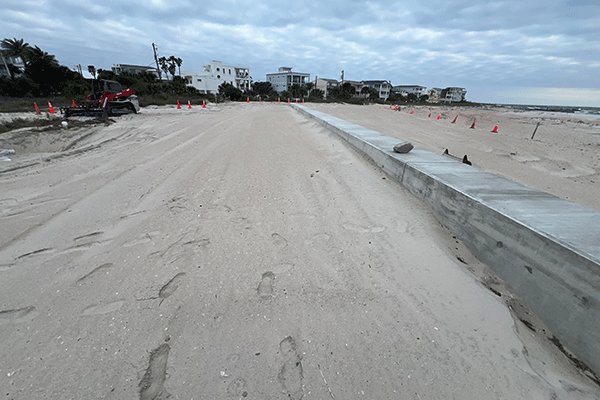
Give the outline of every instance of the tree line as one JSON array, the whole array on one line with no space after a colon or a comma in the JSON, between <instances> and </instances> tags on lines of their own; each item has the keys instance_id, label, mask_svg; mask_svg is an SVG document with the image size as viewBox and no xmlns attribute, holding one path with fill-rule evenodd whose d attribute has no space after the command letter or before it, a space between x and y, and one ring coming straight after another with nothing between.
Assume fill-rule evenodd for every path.
<instances>
[{"instance_id":1,"label":"tree line","mask_svg":"<svg viewBox=\"0 0 600 400\"><path fill-rule=\"evenodd\" d=\"M0 42L0 65L7 69L9 75L0 77L0 96L13 97L39 97L53 95L58 92L71 93L77 93L87 87L85 81L81 75L65 66L60 65L56 58L37 46L31 46L22 39L5 39ZM11 61L16 59L22 61L23 68Z\"/></svg>"},{"instance_id":2,"label":"tree line","mask_svg":"<svg viewBox=\"0 0 600 400\"><path fill-rule=\"evenodd\" d=\"M6 38L0 42L0 67L8 72L7 76L0 76L0 97L15 98L61 96L69 98L81 98L91 93L91 85L81 74L59 63L55 56L44 51L37 46L33 46L21 39L10 39ZM88 65L88 71L94 78L118 81L122 86L133 88L139 96L157 97L158 100L176 95L200 96L199 92L195 89L187 86L185 80L176 74L184 61L179 57L171 56L158 59L161 68L167 76L170 74L170 80L166 82L158 78L155 74L147 72L136 74L124 72L118 75L110 70L97 69L92 65Z\"/></svg>"},{"instance_id":3,"label":"tree line","mask_svg":"<svg viewBox=\"0 0 600 400\"><path fill-rule=\"evenodd\" d=\"M170 80L164 81L154 73L148 72L135 73L123 72L117 75L111 70L96 69L93 65L88 65L88 71L94 78L118 81L124 87L134 88L142 104L159 104L170 101L175 96L186 96L193 99L204 98L211 100L225 99L233 101L257 100L274 101L278 99L305 99L309 101L324 101L324 91L314 87L312 83L292 85L289 90L277 94L270 82L253 82L250 90L243 91L229 83L220 84L217 97L211 94L202 94L195 88L187 85L186 79L180 76L183 60L177 56L157 58L160 68ZM5 39L0 42L0 69L3 65L9 75L0 77L0 97L10 97L14 98L60 96L80 99L91 92L91 85L81 74L59 63L55 56L44 51L37 46L31 46L22 39ZM359 94L350 83L346 82L328 91L327 100L352 102L381 101L375 89L363 87ZM425 100L409 94L406 98L399 95L391 96L387 101L415 102ZM16 59L23 62L12 63Z\"/></svg>"}]
</instances>

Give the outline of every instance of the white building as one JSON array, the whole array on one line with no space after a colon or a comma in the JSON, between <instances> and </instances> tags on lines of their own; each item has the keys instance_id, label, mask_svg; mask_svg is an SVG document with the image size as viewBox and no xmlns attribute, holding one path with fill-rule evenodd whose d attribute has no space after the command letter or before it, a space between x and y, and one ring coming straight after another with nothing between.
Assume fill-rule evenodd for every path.
<instances>
[{"instance_id":1,"label":"white building","mask_svg":"<svg viewBox=\"0 0 600 400\"><path fill-rule=\"evenodd\" d=\"M380 99L385 100L389 97L391 92L392 86L391 82L383 80L371 80L369 81L362 81L363 87L368 87L374 89L378 92Z\"/></svg>"},{"instance_id":2,"label":"white building","mask_svg":"<svg viewBox=\"0 0 600 400\"><path fill-rule=\"evenodd\" d=\"M425 94L426 94L426 87L417 85L396 85L398 86L393 86L391 92L394 94L399 94L403 96L407 96L409 94L414 94L418 97L420 97Z\"/></svg>"},{"instance_id":3,"label":"white building","mask_svg":"<svg viewBox=\"0 0 600 400\"><path fill-rule=\"evenodd\" d=\"M158 77L158 73L155 67L126 64L113 64L111 68L112 72L119 76L122 72L127 72L135 74L142 72L149 72L154 74Z\"/></svg>"},{"instance_id":4,"label":"white building","mask_svg":"<svg viewBox=\"0 0 600 400\"><path fill-rule=\"evenodd\" d=\"M440 102L460 102L465 101L467 91L465 88L453 87L448 87L443 89L440 96Z\"/></svg>"},{"instance_id":5,"label":"white building","mask_svg":"<svg viewBox=\"0 0 600 400\"><path fill-rule=\"evenodd\" d=\"M25 66L23 59L21 57L11 56L6 55L0 51L0 76L6 76L10 77L10 66L15 67L23 73Z\"/></svg>"},{"instance_id":6,"label":"white building","mask_svg":"<svg viewBox=\"0 0 600 400\"><path fill-rule=\"evenodd\" d=\"M270 82L274 90L280 93L284 91L289 91L292 85L297 84L302 86L310 80L310 74L306 73L292 72L292 68L288 67L280 67L277 73L266 74L267 82Z\"/></svg>"},{"instance_id":7,"label":"white building","mask_svg":"<svg viewBox=\"0 0 600 400\"><path fill-rule=\"evenodd\" d=\"M250 71L248 67L239 67L223 65L221 61L216 61L212 60L208 65L203 65L204 71L182 71L181 75L186 79L188 86L193 86L201 92L205 94L209 93L217 95L219 86L224 83L228 83L243 91L250 89L252 79L250 75Z\"/></svg>"}]
</instances>

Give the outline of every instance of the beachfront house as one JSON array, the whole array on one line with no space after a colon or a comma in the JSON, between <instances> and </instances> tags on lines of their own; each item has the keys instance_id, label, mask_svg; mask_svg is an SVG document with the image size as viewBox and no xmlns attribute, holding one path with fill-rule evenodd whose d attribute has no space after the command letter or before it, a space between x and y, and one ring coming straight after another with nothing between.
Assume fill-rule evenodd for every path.
<instances>
[{"instance_id":1,"label":"beachfront house","mask_svg":"<svg viewBox=\"0 0 600 400\"><path fill-rule=\"evenodd\" d=\"M339 86L339 82L337 80L333 79L320 78L316 77L315 80L310 83L312 83L314 88L322 90L324 94L324 98L327 98L329 95L331 90L338 87Z\"/></svg>"},{"instance_id":2,"label":"beachfront house","mask_svg":"<svg viewBox=\"0 0 600 400\"><path fill-rule=\"evenodd\" d=\"M347 86L347 84L351 85L354 90L353 97L358 97L360 96L362 87L364 86L362 80L361 82L357 81L348 80L344 80L339 84L342 85Z\"/></svg>"},{"instance_id":3,"label":"beachfront house","mask_svg":"<svg viewBox=\"0 0 600 400\"><path fill-rule=\"evenodd\" d=\"M270 82L274 90L281 94L284 91L289 91L292 85L296 84L302 86L307 83L310 79L310 74L306 73L292 72L292 67L280 67L277 73L271 73L266 75L267 82Z\"/></svg>"},{"instance_id":4,"label":"beachfront house","mask_svg":"<svg viewBox=\"0 0 600 400\"><path fill-rule=\"evenodd\" d=\"M112 72L118 75L125 72L136 74L143 72L148 72L153 74L159 76L156 67L127 64L113 64L111 68Z\"/></svg>"},{"instance_id":5,"label":"beachfront house","mask_svg":"<svg viewBox=\"0 0 600 400\"><path fill-rule=\"evenodd\" d=\"M440 88L434 88L436 87L432 88L427 91L428 99L427 101L430 103L438 103L440 100L442 89Z\"/></svg>"},{"instance_id":6,"label":"beachfront house","mask_svg":"<svg viewBox=\"0 0 600 400\"><path fill-rule=\"evenodd\" d=\"M252 81L249 68L241 66L233 66L225 65L220 61L213 60L208 64L203 66L204 71L192 71L190 70L182 71L181 75L186 79L187 85L195 88L203 94L218 94L219 86L224 83L229 83L241 91L245 91L250 89Z\"/></svg>"},{"instance_id":7,"label":"beachfront house","mask_svg":"<svg viewBox=\"0 0 600 400\"><path fill-rule=\"evenodd\" d=\"M366 81L361 81L362 87L368 87L377 91L380 99L385 100L390 96L391 92L392 86L391 82L384 80L370 80Z\"/></svg>"},{"instance_id":8,"label":"beachfront house","mask_svg":"<svg viewBox=\"0 0 600 400\"><path fill-rule=\"evenodd\" d=\"M392 87L391 92L392 94L401 95L405 97L411 94L415 95L419 98L426 94L426 87L418 85L397 85Z\"/></svg>"},{"instance_id":9,"label":"beachfront house","mask_svg":"<svg viewBox=\"0 0 600 400\"><path fill-rule=\"evenodd\" d=\"M447 87L441 91L440 98L440 102L461 102L465 101L467 91L465 88L453 87Z\"/></svg>"},{"instance_id":10,"label":"beachfront house","mask_svg":"<svg viewBox=\"0 0 600 400\"><path fill-rule=\"evenodd\" d=\"M5 76L10 77L11 75L10 70L13 70L14 72L19 71L19 73L15 73L18 75L24 71L25 67L24 61L21 57L17 56L10 56L1 51L0 52L0 76Z\"/></svg>"}]
</instances>

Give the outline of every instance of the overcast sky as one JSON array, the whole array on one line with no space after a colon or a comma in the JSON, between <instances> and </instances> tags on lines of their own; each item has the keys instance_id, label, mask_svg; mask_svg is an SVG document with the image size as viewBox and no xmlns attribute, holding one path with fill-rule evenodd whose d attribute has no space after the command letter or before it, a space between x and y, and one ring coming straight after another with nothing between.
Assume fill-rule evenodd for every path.
<instances>
[{"instance_id":1,"label":"overcast sky","mask_svg":"<svg viewBox=\"0 0 600 400\"><path fill-rule=\"evenodd\" d=\"M329 0L288 2L283 0L199 0L0 0L0 38L21 38L55 56L60 63L69 67L93 65L97 68L108 69L115 63L149 65L153 63L152 42L158 46L159 57L174 55L183 59L182 69L199 70L211 60L219 60L228 65L249 67L254 81L265 81L267 73L276 72L281 65L324 78L339 79L343 69L348 80L389 80L394 85L416 84L428 87L459 86L467 89L467 100L487 102L600 106L600 0L517 0L497 1L475 0L439 0L379 1Z\"/></svg>"}]
</instances>

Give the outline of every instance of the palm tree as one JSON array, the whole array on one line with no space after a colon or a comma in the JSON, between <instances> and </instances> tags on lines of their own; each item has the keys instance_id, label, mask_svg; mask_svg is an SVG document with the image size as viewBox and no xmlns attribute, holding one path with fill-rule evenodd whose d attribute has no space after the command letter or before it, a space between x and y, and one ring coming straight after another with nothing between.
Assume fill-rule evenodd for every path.
<instances>
[{"instance_id":1,"label":"palm tree","mask_svg":"<svg viewBox=\"0 0 600 400\"><path fill-rule=\"evenodd\" d=\"M176 61L176 63L178 67L180 77L181 75L181 70L180 68L183 62L183 60L181 58L177 57L175 63Z\"/></svg>"},{"instance_id":2,"label":"palm tree","mask_svg":"<svg viewBox=\"0 0 600 400\"><path fill-rule=\"evenodd\" d=\"M161 68L165 73L167 76L167 80L168 78L169 67L167 63L167 58L163 56L158 59L158 61L160 64Z\"/></svg>"},{"instance_id":3,"label":"palm tree","mask_svg":"<svg viewBox=\"0 0 600 400\"><path fill-rule=\"evenodd\" d=\"M88 65L88 71L94 78L95 80L96 78L96 74L97 72L94 66L92 65Z\"/></svg>"},{"instance_id":4,"label":"palm tree","mask_svg":"<svg viewBox=\"0 0 600 400\"><path fill-rule=\"evenodd\" d=\"M59 68L59 64L54 55L51 55L36 46L27 51L27 58L25 64L25 74L39 87L42 92L51 92L56 80L53 76Z\"/></svg>"},{"instance_id":5,"label":"palm tree","mask_svg":"<svg viewBox=\"0 0 600 400\"><path fill-rule=\"evenodd\" d=\"M38 63L44 64L51 67L58 67L59 63L56 59L54 55L51 55L41 49L37 45L34 47L29 49L27 52L26 66L31 64Z\"/></svg>"},{"instance_id":6,"label":"palm tree","mask_svg":"<svg viewBox=\"0 0 600 400\"><path fill-rule=\"evenodd\" d=\"M175 73L177 70L177 58L173 55L168 58L168 70L169 72L172 76L172 81L174 78Z\"/></svg>"},{"instance_id":7,"label":"palm tree","mask_svg":"<svg viewBox=\"0 0 600 400\"><path fill-rule=\"evenodd\" d=\"M0 42L0 46L6 55L10 56L19 57L25 58L27 52L30 48L29 44L25 43L23 39L18 39L15 38L11 39L5 39Z\"/></svg>"}]
</instances>

